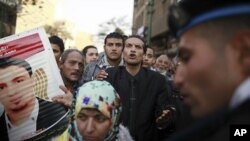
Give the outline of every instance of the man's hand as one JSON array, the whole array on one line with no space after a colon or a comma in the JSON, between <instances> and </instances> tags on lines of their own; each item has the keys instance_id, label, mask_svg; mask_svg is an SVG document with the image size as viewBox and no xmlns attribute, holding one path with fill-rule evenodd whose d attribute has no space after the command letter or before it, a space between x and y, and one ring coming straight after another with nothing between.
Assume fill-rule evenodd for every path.
<instances>
[{"instance_id":1,"label":"man's hand","mask_svg":"<svg viewBox=\"0 0 250 141\"><path fill-rule=\"evenodd\" d=\"M106 70L102 70L96 75L95 79L98 80L102 80L106 78L107 78L108 75L109 74L104 71Z\"/></svg>"},{"instance_id":2,"label":"man's hand","mask_svg":"<svg viewBox=\"0 0 250 141\"><path fill-rule=\"evenodd\" d=\"M53 101L59 103L60 103L68 107L70 107L72 104L73 95L72 94L65 86L60 85L59 87L61 87L59 88L65 92L65 95L59 95L52 98Z\"/></svg>"}]
</instances>

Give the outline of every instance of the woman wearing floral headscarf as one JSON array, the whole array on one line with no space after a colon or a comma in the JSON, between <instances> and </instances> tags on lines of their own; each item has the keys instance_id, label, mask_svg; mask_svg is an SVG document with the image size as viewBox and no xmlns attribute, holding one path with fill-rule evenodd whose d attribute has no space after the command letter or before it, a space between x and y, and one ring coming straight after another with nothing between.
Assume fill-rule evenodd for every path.
<instances>
[{"instance_id":1,"label":"woman wearing floral headscarf","mask_svg":"<svg viewBox=\"0 0 250 141\"><path fill-rule=\"evenodd\" d=\"M131 141L133 140L127 129L122 125L121 125L119 121L121 110L120 99L117 93L110 83L103 81L98 81L94 80L87 83L80 87L77 96L75 109L75 113L76 119L73 125L77 128L69 128L72 129L79 129L76 131L70 131L70 137L66 137L71 141Z\"/></svg>"}]
</instances>

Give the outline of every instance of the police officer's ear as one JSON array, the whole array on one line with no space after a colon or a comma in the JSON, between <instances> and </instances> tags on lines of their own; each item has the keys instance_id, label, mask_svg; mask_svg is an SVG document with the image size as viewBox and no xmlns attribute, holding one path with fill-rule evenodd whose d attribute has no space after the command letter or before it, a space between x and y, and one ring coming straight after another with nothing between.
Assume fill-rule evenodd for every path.
<instances>
[{"instance_id":1,"label":"police officer's ear","mask_svg":"<svg viewBox=\"0 0 250 141\"><path fill-rule=\"evenodd\" d=\"M235 36L233 39L232 45L235 50L235 51L239 52L239 56L238 61L240 66L241 66L243 74L249 76L250 76L250 30L243 30L245 31L241 31L237 34Z\"/></svg>"}]
</instances>

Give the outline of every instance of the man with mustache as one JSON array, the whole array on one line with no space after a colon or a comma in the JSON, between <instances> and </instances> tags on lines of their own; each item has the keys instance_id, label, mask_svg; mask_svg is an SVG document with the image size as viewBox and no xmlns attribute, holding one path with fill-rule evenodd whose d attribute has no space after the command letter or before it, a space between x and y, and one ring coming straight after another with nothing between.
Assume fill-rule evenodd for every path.
<instances>
[{"instance_id":1,"label":"man with mustache","mask_svg":"<svg viewBox=\"0 0 250 141\"><path fill-rule=\"evenodd\" d=\"M74 92L74 88L77 87L77 83L79 80L81 76L84 66L84 62L82 53L79 50L75 49L69 49L65 51L64 51L61 57L61 59L59 63L59 66L62 78L63 78L64 83L68 90L69 89L72 93Z\"/></svg>"}]
</instances>

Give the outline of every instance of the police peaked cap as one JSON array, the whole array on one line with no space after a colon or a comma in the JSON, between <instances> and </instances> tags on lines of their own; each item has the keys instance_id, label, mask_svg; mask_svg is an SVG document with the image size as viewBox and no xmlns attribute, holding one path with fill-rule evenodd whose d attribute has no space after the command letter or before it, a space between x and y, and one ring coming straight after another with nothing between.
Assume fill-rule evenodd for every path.
<instances>
[{"instance_id":1,"label":"police peaked cap","mask_svg":"<svg viewBox=\"0 0 250 141\"><path fill-rule=\"evenodd\" d=\"M175 4L171 6L170 6L168 18L168 24L170 32L173 36L179 38L182 33L195 26L205 22L217 19L217 18L234 16L239 15L250 14L250 0L182 0Z\"/></svg>"}]
</instances>

